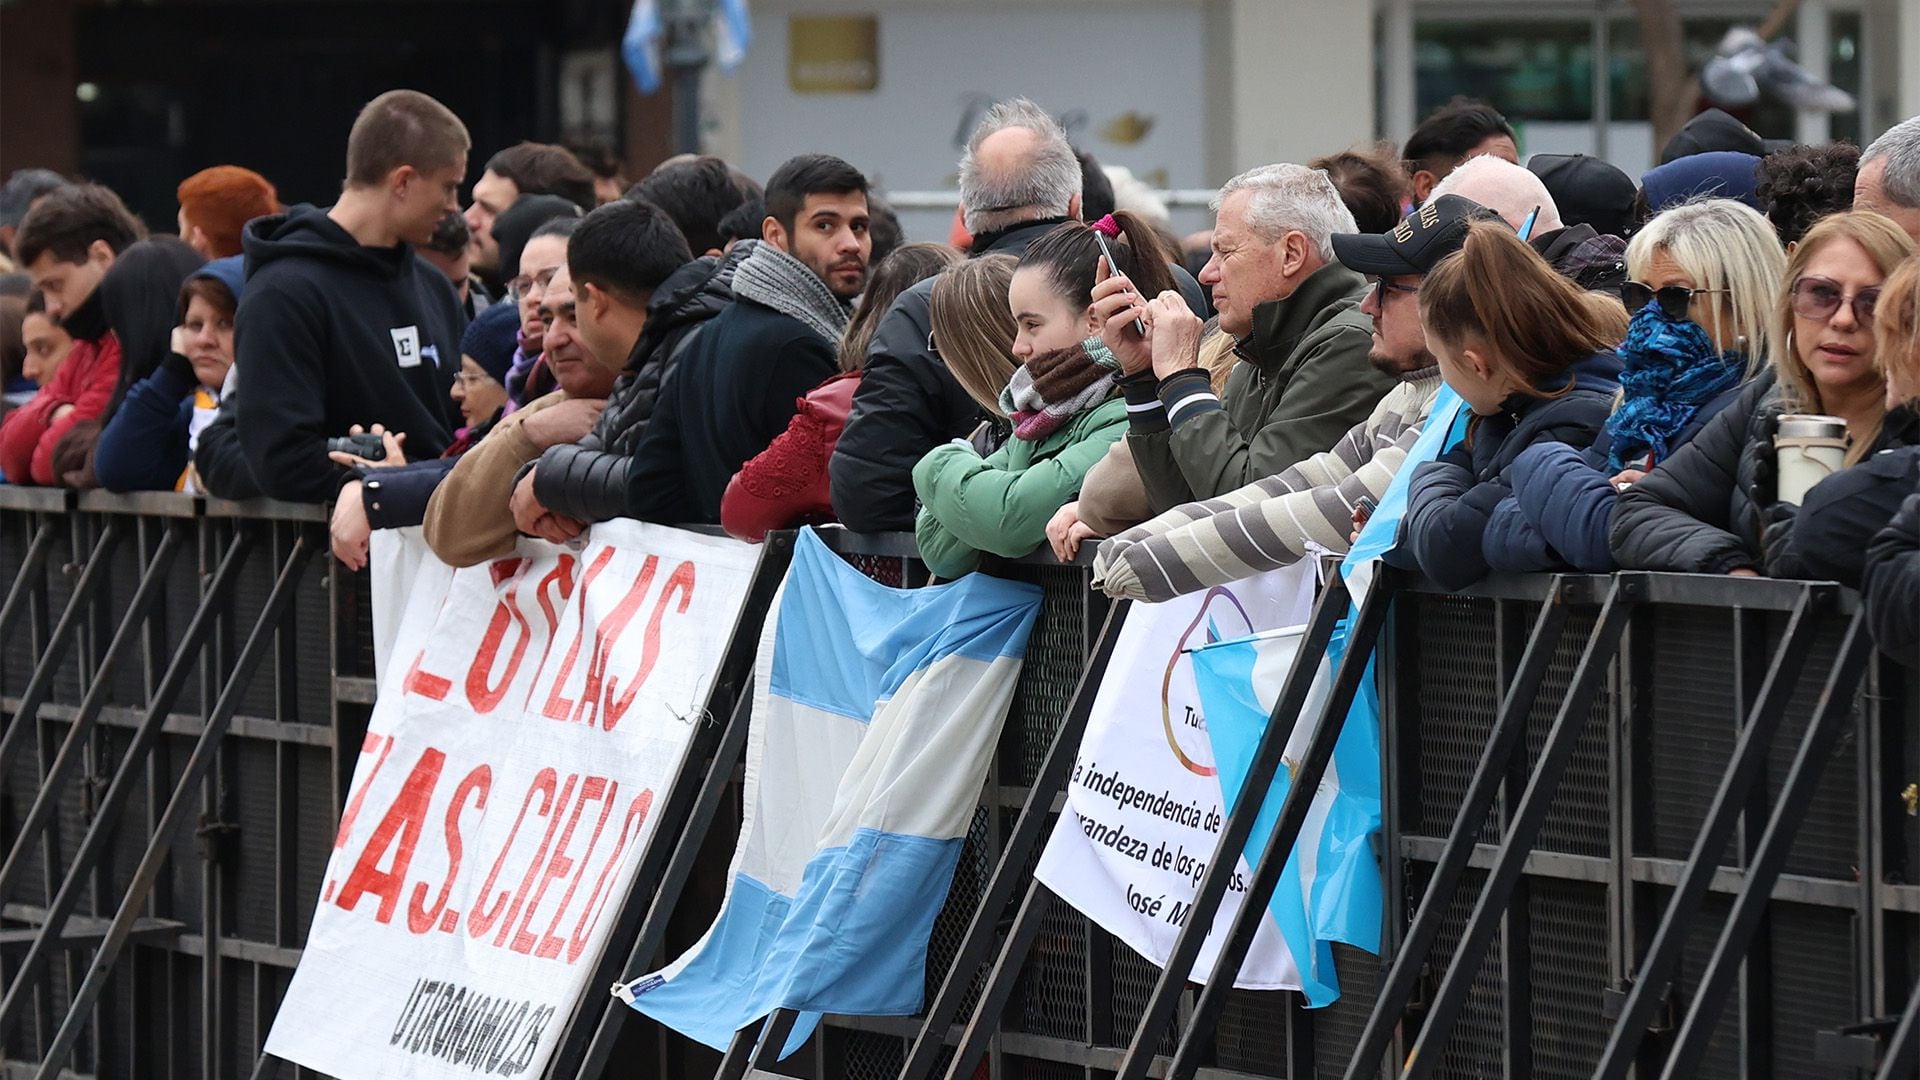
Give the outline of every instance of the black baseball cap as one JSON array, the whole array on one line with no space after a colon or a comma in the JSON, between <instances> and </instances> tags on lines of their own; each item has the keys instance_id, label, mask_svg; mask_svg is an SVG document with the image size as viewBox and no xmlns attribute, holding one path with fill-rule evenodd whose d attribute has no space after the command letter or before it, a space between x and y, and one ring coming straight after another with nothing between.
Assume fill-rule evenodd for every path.
<instances>
[{"instance_id":1,"label":"black baseball cap","mask_svg":"<svg viewBox=\"0 0 1920 1080\"><path fill-rule=\"evenodd\" d=\"M1538 177L1551 195L1565 225L1590 224L1598 233L1624 237L1630 232L1636 189L1633 179L1616 167L1600 159L1577 154L1535 154L1530 157L1526 167Z\"/></svg>"},{"instance_id":2,"label":"black baseball cap","mask_svg":"<svg viewBox=\"0 0 1920 1080\"><path fill-rule=\"evenodd\" d=\"M1417 208L1390 231L1383 234L1336 234L1331 238L1337 261L1358 273L1381 276L1425 275L1442 259L1462 247L1470 224L1477 219L1498 220L1498 214L1462 196L1444 195Z\"/></svg>"}]
</instances>

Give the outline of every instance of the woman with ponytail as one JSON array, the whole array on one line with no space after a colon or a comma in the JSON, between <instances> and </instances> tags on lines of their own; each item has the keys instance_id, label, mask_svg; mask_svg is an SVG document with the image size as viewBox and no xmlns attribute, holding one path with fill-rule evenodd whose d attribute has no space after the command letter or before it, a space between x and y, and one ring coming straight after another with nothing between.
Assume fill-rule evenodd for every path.
<instances>
[{"instance_id":1,"label":"woman with ponytail","mask_svg":"<svg viewBox=\"0 0 1920 1080\"><path fill-rule=\"evenodd\" d=\"M1436 460L1420 466L1412 477L1402 545L1425 575L1447 590L1463 589L1489 572L1482 546L1491 514L1510 493L1508 469L1523 450L1546 442L1589 446L1607 418L1621 362L1610 348L1623 331L1621 310L1609 296L1585 292L1557 272L1501 222L1477 222L1470 228L1463 249L1439 263L1420 286L1420 307L1428 347L1438 360L1444 381L1464 399L1472 414L1462 442Z\"/></svg>"},{"instance_id":2,"label":"woman with ponytail","mask_svg":"<svg viewBox=\"0 0 1920 1080\"><path fill-rule=\"evenodd\" d=\"M1623 361L1620 392L1603 433L1589 450L1551 442L1528 448L1515 459L1511 474L1513 493L1495 511L1484 542L1484 555L1495 573L1569 569L1601 574L1616 569L1609 540L1620 491L1688 442L1737 397L1767 355L1772 307L1786 262L1772 228L1756 210L1732 199L1706 199L1665 210L1636 233L1626 252L1629 326L1618 352Z\"/></svg>"},{"instance_id":3,"label":"woman with ponytail","mask_svg":"<svg viewBox=\"0 0 1920 1080\"><path fill-rule=\"evenodd\" d=\"M1166 251L1151 226L1131 213L1121 212L1088 224L1067 221L1038 239L1019 260L1008 287L1008 308L1013 324L1012 358L1020 365L999 395L999 410L1013 422L1013 438L985 458L964 439L935 448L915 466L912 477L921 506L915 525L920 551L931 572L946 579L974 570L983 552L1010 558L1026 555L1046 541L1046 526L1053 513L1076 495L1087 472L1126 431L1125 402L1116 393L1119 363L1100 341L1101 324L1092 307L1092 286L1113 271L1127 276L1141 296L1152 297L1173 286ZM1118 265L1106 267L1102 241ZM943 353L953 346L936 338L934 345Z\"/></svg>"}]
</instances>

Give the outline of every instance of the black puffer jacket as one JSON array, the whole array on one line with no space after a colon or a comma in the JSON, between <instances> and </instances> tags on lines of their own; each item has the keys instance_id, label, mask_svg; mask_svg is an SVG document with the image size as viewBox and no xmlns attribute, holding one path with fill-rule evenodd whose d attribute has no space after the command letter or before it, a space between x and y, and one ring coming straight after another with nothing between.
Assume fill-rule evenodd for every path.
<instances>
[{"instance_id":1,"label":"black puffer jacket","mask_svg":"<svg viewBox=\"0 0 1920 1080\"><path fill-rule=\"evenodd\" d=\"M1887 412L1872 455L1814 485L1798 509L1778 502L1767 509L1763 540L1766 574L1772 577L1835 581L1859 588L1870 541L1892 520L1903 500L1920 486L1920 415L1907 405Z\"/></svg>"},{"instance_id":2,"label":"black puffer jacket","mask_svg":"<svg viewBox=\"0 0 1920 1080\"><path fill-rule=\"evenodd\" d=\"M672 274L650 300L646 325L593 430L581 442L548 448L537 462L533 489L541 504L550 511L591 523L626 514L629 464L653 411L666 377L696 337L701 327L732 301L732 273L756 245L750 240L737 245L725 256L702 256Z\"/></svg>"},{"instance_id":3,"label":"black puffer jacket","mask_svg":"<svg viewBox=\"0 0 1920 1080\"><path fill-rule=\"evenodd\" d=\"M1616 559L1622 568L1678 572L1724 574L1743 567L1758 570L1763 566L1762 539L1766 507L1772 504L1772 440L1783 408L1771 370L1756 377L1734 403L1723 410L1696 436L1622 494L1612 527L1611 542Z\"/></svg>"},{"instance_id":4,"label":"black puffer jacket","mask_svg":"<svg viewBox=\"0 0 1920 1080\"><path fill-rule=\"evenodd\" d=\"M1909 494L1891 523L1873 539L1867 551L1862 587L1870 627L1877 645L1890 656L1910 667L1920 667L1920 493Z\"/></svg>"},{"instance_id":5,"label":"black puffer jacket","mask_svg":"<svg viewBox=\"0 0 1920 1080\"><path fill-rule=\"evenodd\" d=\"M902 293L884 315L869 343L863 377L854 396L847 423L828 464L835 515L849 529L860 532L913 531L915 524L914 466L929 450L954 438L967 436L988 415L962 388L930 345L930 299L935 280L928 278ZM1067 219L1057 218L1021 224L996 233L976 236L973 253L1022 255L1035 240ZM1172 266L1175 285L1195 313L1206 318L1205 293L1184 268Z\"/></svg>"},{"instance_id":6,"label":"black puffer jacket","mask_svg":"<svg viewBox=\"0 0 1920 1080\"><path fill-rule=\"evenodd\" d=\"M1618 355L1607 351L1580 361L1571 371L1571 388L1542 387L1556 392L1550 398L1514 393L1499 413L1477 417L1468 438L1433 461L1419 465L1411 478L1399 547L1389 561L1405 566L1410 562L1444 590L1459 590L1485 577L1490 569L1484 553L1485 534L1494 509L1512 493L1509 469L1517 457L1530 446L1557 442L1581 448L1591 444L1607 420L1621 365Z\"/></svg>"}]
</instances>

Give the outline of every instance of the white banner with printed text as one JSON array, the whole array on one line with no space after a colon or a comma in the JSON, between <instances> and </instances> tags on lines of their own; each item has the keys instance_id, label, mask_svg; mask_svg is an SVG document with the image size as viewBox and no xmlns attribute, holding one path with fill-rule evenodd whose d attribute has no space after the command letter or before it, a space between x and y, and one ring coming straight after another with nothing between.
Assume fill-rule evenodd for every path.
<instances>
[{"instance_id":1,"label":"white banner with printed text","mask_svg":"<svg viewBox=\"0 0 1920 1080\"><path fill-rule=\"evenodd\" d=\"M268 1054L339 1077L460 1078L540 1075L578 1001L654 827L654 812L680 769L753 573L758 549L736 541L629 521L596 524L578 552L526 539L512 557L453 572L410 570L410 590L377 589L374 605L393 641L303 953L266 1045ZM414 536L374 551L376 585L385 580L378 564L419 557Z\"/></svg>"},{"instance_id":2,"label":"white banner with printed text","mask_svg":"<svg viewBox=\"0 0 1920 1080\"><path fill-rule=\"evenodd\" d=\"M1036 877L1053 892L1155 965L1164 967L1216 847L1225 816L1222 792L1188 650L1306 621L1316 585L1312 560L1158 604L1134 603L1130 608L1097 693L1068 786L1066 803L1036 869ZM1262 922L1235 986L1257 989L1300 989L1299 971L1271 916ZM1251 875L1243 858L1194 968L1197 977L1211 971Z\"/></svg>"}]
</instances>

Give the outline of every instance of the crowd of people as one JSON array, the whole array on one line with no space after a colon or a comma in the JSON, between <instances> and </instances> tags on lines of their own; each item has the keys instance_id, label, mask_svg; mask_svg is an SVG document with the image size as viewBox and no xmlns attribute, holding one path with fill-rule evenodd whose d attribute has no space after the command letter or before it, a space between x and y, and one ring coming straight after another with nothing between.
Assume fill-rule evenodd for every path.
<instances>
[{"instance_id":1,"label":"crowd of people","mask_svg":"<svg viewBox=\"0 0 1920 1080\"><path fill-rule=\"evenodd\" d=\"M349 568L364 566L372 529L419 525L440 558L462 567L509 554L522 534L564 544L612 517L721 527L747 540L807 522L915 533L927 567L943 579L1047 546L1069 561L1091 546L1095 586L1115 596L1159 601L1347 547L1404 466L1446 389L1465 404L1437 459L1413 463L1395 560L1449 589L1501 572L1622 568L1836 580L1862 589L1881 645L1910 664L1920 660L1920 116L1895 125L1868 145L1774 145L1718 109L1694 117L1638 179L1588 155L1521 155L1515 131L1493 106L1460 99L1431 115L1402 147L1362 146L1244 171L1219 189L1212 229L1181 239L1151 191L1077 150L1044 108L1015 98L985 113L959 161L959 206L947 243L903 243L899 226L855 163L803 153L758 182L717 157L680 155L628 187L613 163L532 141L498 151L468 189L469 135L458 117L427 95L399 89L368 103L348 136L343 190L332 206L282 205L270 180L227 164L181 182L176 236L151 234L110 189L35 168L0 186L0 345L9 409L0 423L0 476L13 483L333 502L333 552Z\"/></svg>"}]
</instances>

